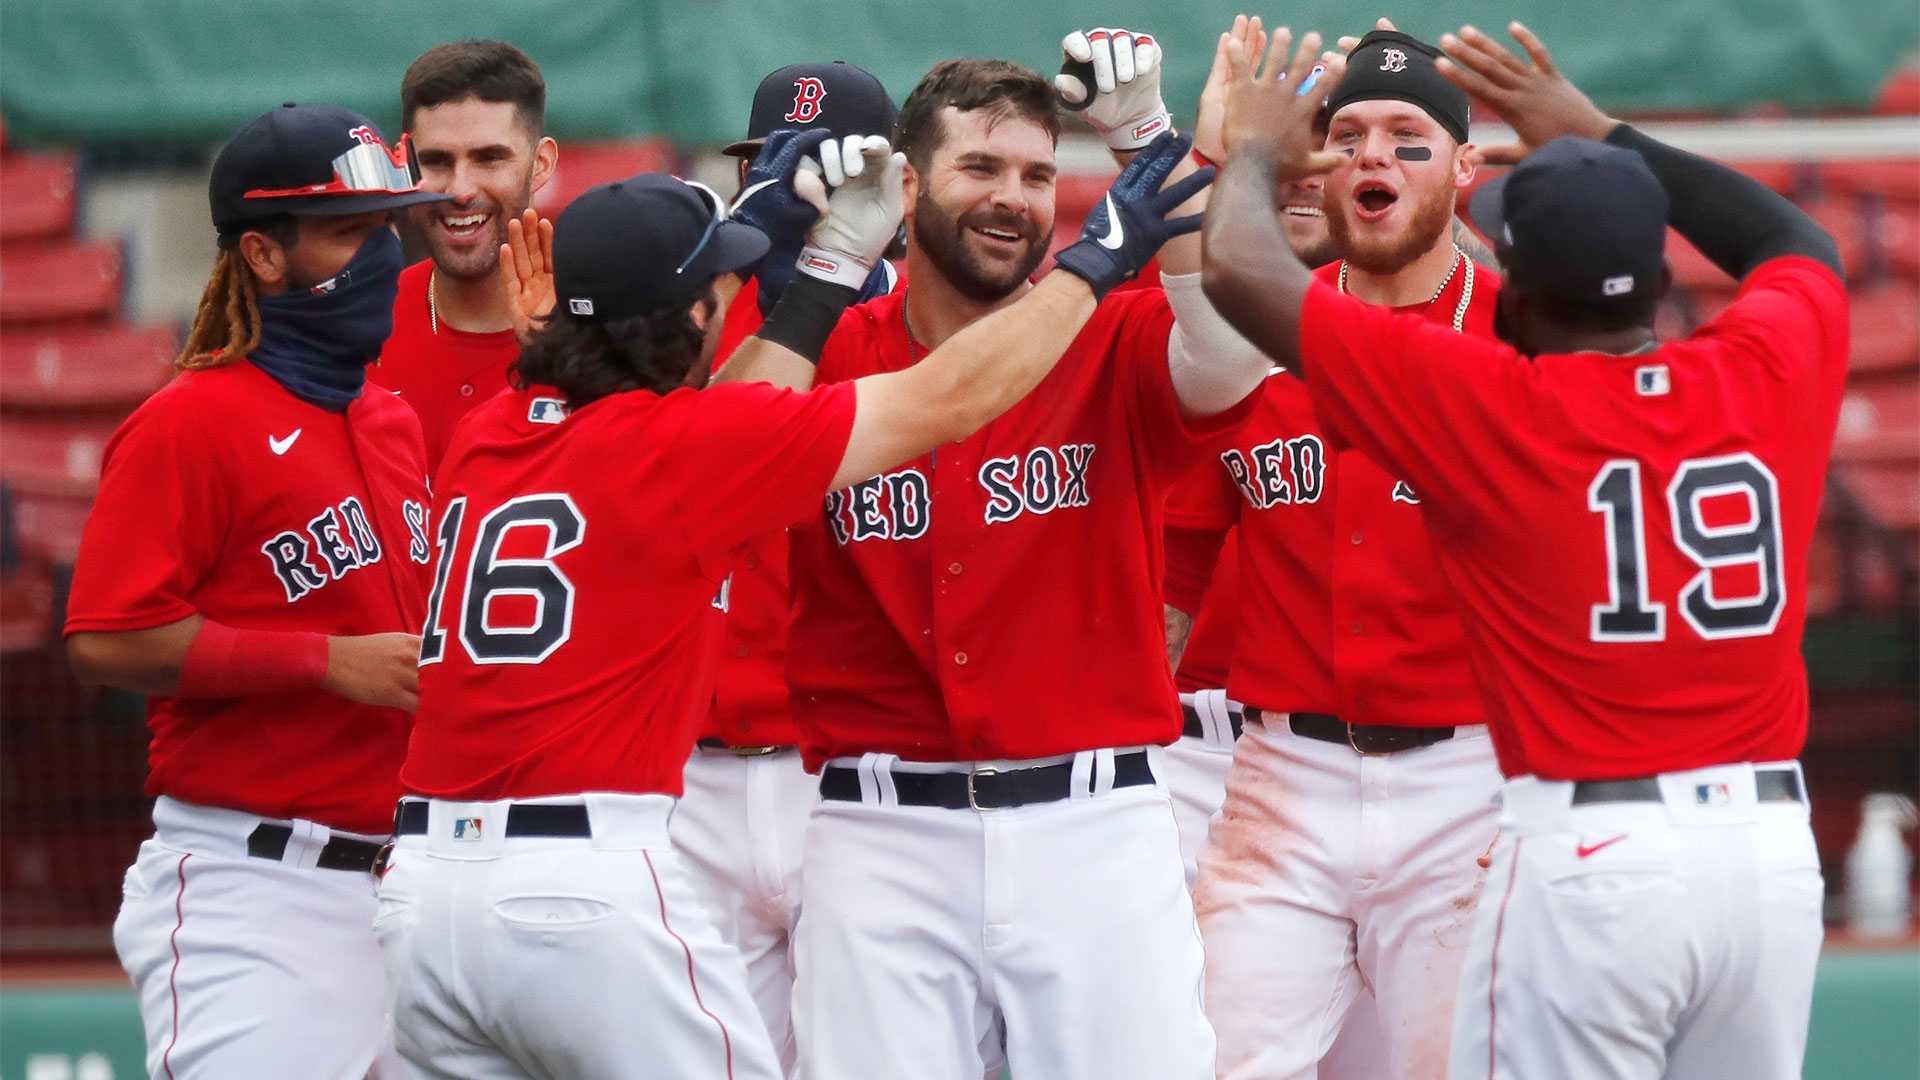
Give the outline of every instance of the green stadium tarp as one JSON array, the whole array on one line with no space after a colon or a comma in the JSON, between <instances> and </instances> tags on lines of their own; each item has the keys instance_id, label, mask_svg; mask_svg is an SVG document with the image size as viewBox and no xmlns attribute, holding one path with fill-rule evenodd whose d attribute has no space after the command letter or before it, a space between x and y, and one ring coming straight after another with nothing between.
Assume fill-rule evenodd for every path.
<instances>
[{"instance_id":1,"label":"green stadium tarp","mask_svg":"<svg viewBox=\"0 0 1920 1080\"><path fill-rule=\"evenodd\" d=\"M549 127L564 138L658 135L694 145L724 141L743 127L753 84L768 70L794 61L841 58L872 68L900 99L935 60L958 55L1002 56L1052 71L1063 32L1102 23L1152 30L1168 47L1168 99L1178 115L1191 111L1210 62L1212 43L1244 0L1101 0L916 3L899 0L379 0L6 0L0 7L0 111L15 139L74 143L216 143L241 122L283 100L328 100L358 108L389 128L398 120L398 83L409 60L434 43L462 37L500 37L522 46L543 66L550 88ZM1906 0L1615 0L1599 4L1544 0L1433 0L1416 6L1373 5L1429 41L1467 21L1495 30L1517 15L1542 34L1571 75L1605 107L1622 110L1730 110L1770 101L1795 109L1857 108L1867 103L1903 55L1920 46L1920 5ZM1366 29L1372 8L1345 0L1290 0L1269 13L1332 35Z\"/></svg>"},{"instance_id":2,"label":"green stadium tarp","mask_svg":"<svg viewBox=\"0 0 1920 1080\"><path fill-rule=\"evenodd\" d=\"M1914 1023L1920 1012L1920 952L1833 950L1823 956L1818 975L1805 1074L1806 1080L1863 1080L1909 1076L1920 1057L1920 1030ZM129 1078L143 1075L143 1045L136 1003L131 989L28 988L15 983L0 988L0 1078L68 1077L77 1078Z\"/></svg>"}]
</instances>

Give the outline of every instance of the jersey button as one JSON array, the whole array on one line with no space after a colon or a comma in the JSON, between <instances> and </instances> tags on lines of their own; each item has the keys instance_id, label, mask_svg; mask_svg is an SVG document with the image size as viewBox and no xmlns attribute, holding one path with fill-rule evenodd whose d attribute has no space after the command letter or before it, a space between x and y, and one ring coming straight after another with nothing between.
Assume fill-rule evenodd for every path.
<instances>
[{"instance_id":1,"label":"jersey button","mask_svg":"<svg viewBox=\"0 0 1920 1080\"><path fill-rule=\"evenodd\" d=\"M963 650L954 654L953 660L956 665L965 666L968 662L968 656Z\"/></svg>"},{"instance_id":2,"label":"jersey button","mask_svg":"<svg viewBox=\"0 0 1920 1080\"><path fill-rule=\"evenodd\" d=\"M1356 532L1352 534L1350 539L1352 544L1356 546L1361 545L1363 541L1363 534L1359 532Z\"/></svg>"},{"instance_id":3,"label":"jersey button","mask_svg":"<svg viewBox=\"0 0 1920 1080\"><path fill-rule=\"evenodd\" d=\"M471 384L463 384L459 391L462 397L472 397L476 389Z\"/></svg>"},{"instance_id":4,"label":"jersey button","mask_svg":"<svg viewBox=\"0 0 1920 1080\"><path fill-rule=\"evenodd\" d=\"M957 576L961 575L964 569L962 563L954 561L946 568L950 576Z\"/></svg>"},{"instance_id":5,"label":"jersey button","mask_svg":"<svg viewBox=\"0 0 1920 1080\"><path fill-rule=\"evenodd\" d=\"M739 644L734 651L737 658L745 658L749 655L750 649L746 644Z\"/></svg>"},{"instance_id":6,"label":"jersey button","mask_svg":"<svg viewBox=\"0 0 1920 1080\"><path fill-rule=\"evenodd\" d=\"M1362 623L1356 622L1350 627L1352 635L1361 635L1363 631Z\"/></svg>"}]
</instances>

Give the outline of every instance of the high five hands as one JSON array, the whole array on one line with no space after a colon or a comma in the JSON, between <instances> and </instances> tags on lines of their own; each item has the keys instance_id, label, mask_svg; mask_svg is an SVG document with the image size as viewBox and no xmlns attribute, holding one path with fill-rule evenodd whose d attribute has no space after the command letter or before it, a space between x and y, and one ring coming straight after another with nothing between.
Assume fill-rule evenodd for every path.
<instances>
[{"instance_id":1,"label":"high five hands","mask_svg":"<svg viewBox=\"0 0 1920 1080\"><path fill-rule=\"evenodd\" d=\"M1322 40L1318 32L1308 32L1295 47L1290 29L1282 27L1273 32L1262 66L1249 54L1246 41L1229 35L1224 44L1227 64L1226 113L1222 129L1223 147L1230 159L1246 153L1268 162L1280 182L1329 172L1346 160L1340 152L1322 150L1323 140L1316 131L1315 118L1345 69L1344 55L1319 56Z\"/></svg>"}]
</instances>

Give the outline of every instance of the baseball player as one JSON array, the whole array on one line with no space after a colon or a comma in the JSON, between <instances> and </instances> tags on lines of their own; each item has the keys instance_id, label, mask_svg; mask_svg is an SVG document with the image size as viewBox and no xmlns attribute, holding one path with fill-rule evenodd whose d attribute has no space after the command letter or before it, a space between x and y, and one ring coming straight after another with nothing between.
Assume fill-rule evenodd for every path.
<instances>
[{"instance_id":1,"label":"baseball player","mask_svg":"<svg viewBox=\"0 0 1920 1080\"><path fill-rule=\"evenodd\" d=\"M148 694L154 832L127 873L114 946L139 995L151 1075L186 1078L289 1075L361 1077L389 1044L383 971L369 927L376 905L369 869L387 830L418 679L412 662L427 589L427 497L420 426L408 408L363 378L387 334L402 257L390 212L446 198L417 190L402 144L390 152L366 117L330 105L285 105L245 124L215 158L209 194L220 254L179 361L180 376L140 406L107 445L99 495L82 537L65 629L76 676Z\"/></svg>"},{"instance_id":2,"label":"baseball player","mask_svg":"<svg viewBox=\"0 0 1920 1080\"><path fill-rule=\"evenodd\" d=\"M509 222L526 216L534 196L553 176L559 155L555 141L544 134L545 85L539 67L517 47L501 41L465 40L434 46L408 67L401 85L402 124L416 152L423 189L448 194L451 199L410 211L412 223L424 238L430 257L403 270L394 311L394 330L370 378L402 396L421 418L430 472L437 469L460 417L506 387L506 372L519 350L508 299L503 293L496 267Z\"/></svg>"},{"instance_id":3,"label":"baseball player","mask_svg":"<svg viewBox=\"0 0 1920 1080\"><path fill-rule=\"evenodd\" d=\"M1238 325L1304 378L1321 422L1407 478L1420 494L1435 552L1463 612L1474 668L1489 706L1503 773L1500 837L1460 989L1450 1076L1610 1078L1799 1076L1821 929L1822 887L1797 755L1808 719L1801 648L1808 553L1845 375L1848 316L1836 245L1797 208L1736 172L1666 146L1604 116L1560 75L1538 40L1514 23L1530 64L1470 28L1444 38L1443 74L1510 117L1531 153L1511 174L1475 194L1474 218L1497 243L1512 277L1500 300L1501 341L1460 334L1344 297L1285 253L1267 196L1273 182L1311 163L1304 111L1286 89L1237 69L1227 137L1234 151L1208 227L1207 291ZM1684 341L1661 344L1652 328L1669 221L1743 286L1731 308Z\"/></svg>"},{"instance_id":4,"label":"baseball player","mask_svg":"<svg viewBox=\"0 0 1920 1080\"><path fill-rule=\"evenodd\" d=\"M1223 808L1200 858L1195 902L1208 950L1208 1001L1225 1077L1313 1077L1357 997L1372 991L1391 1075L1435 1078L1445 1072L1453 995L1496 827L1492 798L1500 779L1453 600L1433 557L1416 485L1322 423L1299 381L1275 370L1246 426L1217 448L1211 475L1217 527L1239 525L1240 627L1227 691L1247 709ZM1338 290L1461 333L1491 338L1499 277L1464 254L1449 236L1456 193L1474 177L1466 97L1436 73L1432 48L1396 31L1375 30L1356 44L1328 101L1327 140L1339 163L1325 178L1324 213L1338 259L1315 272Z\"/></svg>"},{"instance_id":5,"label":"baseball player","mask_svg":"<svg viewBox=\"0 0 1920 1080\"><path fill-rule=\"evenodd\" d=\"M826 493L969 434L1014 404L1048 373L1095 311L1096 288L1137 270L1169 232L1199 224L1162 220L1196 185L1159 189L1178 147L1125 172L1067 262L1015 304L955 336L920 366L798 393L758 383L691 390L717 338L727 300L711 283L766 256L765 234L726 220L719 198L669 176L644 176L589 190L554 224L551 263L536 246L503 264L504 276L552 265L553 316L516 361L517 388L490 401L460 426L443 469L434 584L421 644L422 702L401 779L411 793L396 813L397 848L383 882L375 928L389 966L401 1054L423 1075L617 1077L644 1070L662 1076L778 1077L779 1064L751 998L739 954L721 942L666 837L691 745L709 710L725 577L740 544L801 516ZM857 166L808 172L802 188L825 213L810 232L800 274L735 364L808 365L899 227L904 159L877 137L863 144Z\"/></svg>"},{"instance_id":6,"label":"baseball player","mask_svg":"<svg viewBox=\"0 0 1920 1080\"><path fill-rule=\"evenodd\" d=\"M753 1000L766 1024L785 1073L795 1064L789 1012L793 974L788 945L799 914L801 853L808 814L817 797L817 780L803 769L788 701L785 672L789 603L787 535L782 528L752 538L736 558L726 583L725 630L713 701L684 774L685 788L671 821L670 836L696 890L706 899L721 938L741 951ZM760 305L778 292L761 284L772 277L785 287L817 212L791 191L796 165L807 141L793 142L771 181L754 192L747 180L753 160L774 130L843 132L836 150L857 133L891 135L896 110L878 80L857 66L836 63L790 65L767 75L756 91L745 140L727 146L726 153L741 155L742 195L730 211L734 220L753 224L769 234L770 249L727 308L713 362L720 367L765 321ZM891 264L881 260L866 286L883 294L892 282Z\"/></svg>"},{"instance_id":7,"label":"baseball player","mask_svg":"<svg viewBox=\"0 0 1920 1080\"><path fill-rule=\"evenodd\" d=\"M1200 438L1240 420L1240 404L1269 363L1218 321L1192 291L1198 252L1188 240L1171 242L1159 253L1163 287L1109 294L1053 374L1033 395L978 435L828 495L821 518L794 532L795 640L819 645L789 652L789 678L807 766L821 772L821 800L808 831L794 1003L801 1076L975 1077L1002 1054L1016 1077L1211 1076L1214 1041L1199 1008L1201 959L1168 801L1148 751L1179 736L1159 616L1161 510L1168 484L1191 463ZM971 60L937 64L904 103L896 132L909 160L907 286L846 314L818 366L821 383L907 369L985 315L1020 300L1052 234L1057 112L1050 82L1011 62ZM1158 88L1158 45L1123 30L1081 33L1098 91L1087 115L1113 148L1132 154L1170 129ZM1179 144L1182 195L1195 194L1196 167ZM1130 223L1105 238L1115 251L1138 242Z\"/></svg>"}]
</instances>

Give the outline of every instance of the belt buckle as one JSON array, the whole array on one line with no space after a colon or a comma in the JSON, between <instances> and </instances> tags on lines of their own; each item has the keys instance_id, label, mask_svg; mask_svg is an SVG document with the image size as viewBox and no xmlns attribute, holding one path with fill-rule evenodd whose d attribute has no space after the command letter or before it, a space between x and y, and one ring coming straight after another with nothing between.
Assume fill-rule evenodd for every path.
<instances>
[{"instance_id":1,"label":"belt buckle","mask_svg":"<svg viewBox=\"0 0 1920 1080\"><path fill-rule=\"evenodd\" d=\"M968 806L976 812L985 812L1000 809L997 807L984 807L979 804L975 785L976 777L997 775L1002 771L996 768L988 767L971 769L966 775L966 787Z\"/></svg>"},{"instance_id":2,"label":"belt buckle","mask_svg":"<svg viewBox=\"0 0 1920 1080\"><path fill-rule=\"evenodd\" d=\"M1358 746L1355 737L1355 725L1347 721L1345 725L1347 742L1352 750L1357 754L1364 757L1369 756L1390 756L1394 751L1390 750L1382 751L1370 751L1364 750Z\"/></svg>"}]
</instances>

